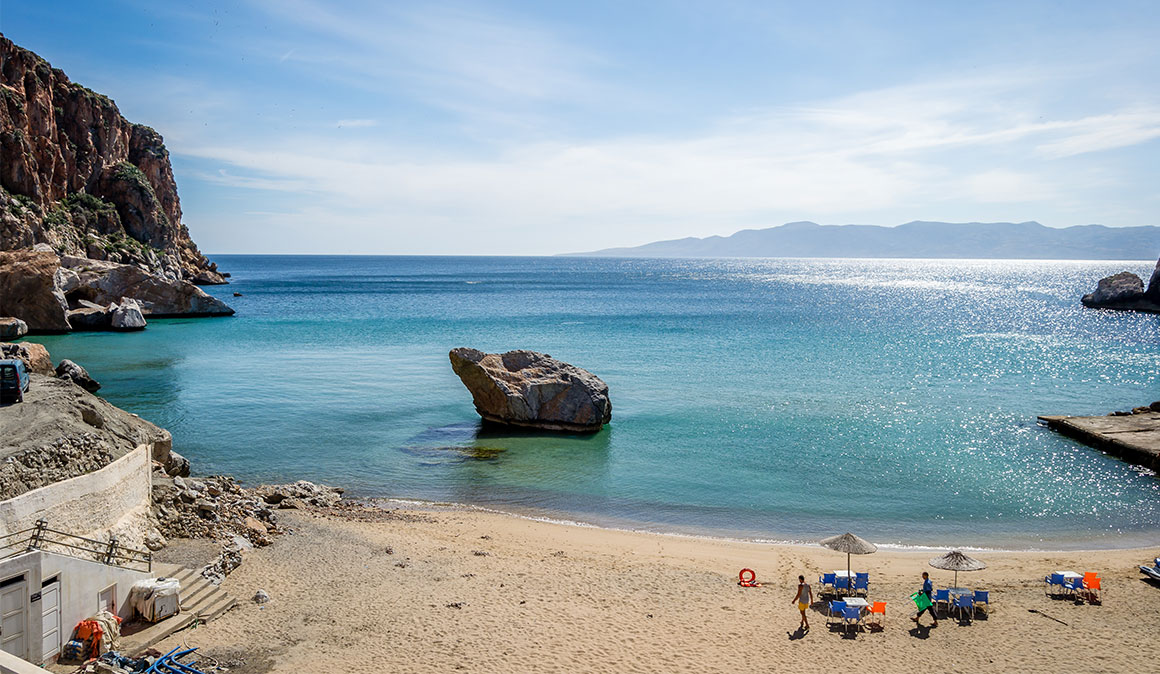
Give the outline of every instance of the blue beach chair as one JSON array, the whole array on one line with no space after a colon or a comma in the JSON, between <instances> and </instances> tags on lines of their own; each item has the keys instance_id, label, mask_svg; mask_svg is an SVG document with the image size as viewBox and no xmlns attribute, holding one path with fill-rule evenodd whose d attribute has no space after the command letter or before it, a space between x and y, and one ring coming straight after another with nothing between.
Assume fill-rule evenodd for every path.
<instances>
[{"instance_id":1,"label":"blue beach chair","mask_svg":"<svg viewBox=\"0 0 1160 674\"><path fill-rule=\"evenodd\" d=\"M834 590L835 581L836 575L833 573L825 573L820 577L819 582L822 586L823 590L828 586L831 590Z\"/></svg>"},{"instance_id":2,"label":"blue beach chair","mask_svg":"<svg viewBox=\"0 0 1160 674\"><path fill-rule=\"evenodd\" d=\"M848 606L843 609L842 616L844 623L844 629L848 628L849 625L853 624L856 628L864 626L861 607L853 606Z\"/></svg>"},{"instance_id":3,"label":"blue beach chair","mask_svg":"<svg viewBox=\"0 0 1160 674\"><path fill-rule=\"evenodd\" d=\"M854 588L854 592L857 593L861 591L864 595L868 596L868 574L858 574L855 579Z\"/></svg>"},{"instance_id":4,"label":"blue beach chair","mask_svg":"<svg viewBox=\"0 0 1160 674\"><path fill-rule=\"evenodd\" d=\"M973 596L962 595L955 598L954 605L961 619L964 614L969 618L973 615L974 605L974 600Z\"/></svg>"},{"instance_id":5,"label":"blue beach chair","mask_svg":"<svg viewBox=\"0 0 1160 674\"><path fill-rule=\"evenodd\" d=\"M1068 592L1074 597L1084 590L1083 578L1073 578L1071 579L1065 579L1063 585L1063 589Z\"/></svg>"},{"instance_id":6,"label":"blue beach chair","mask_svg":"<svg viewBox=\"0 0 1160 674\"><path fill-rule=\"evenodd\" d=\"M836 577L834 587L838 590L848 590L850 587L850 578L844 576L842 577Z\"/></svg>"},{"instance_id":7,"label":"blue beach chair","mask_svg":"<svg viewBox=\"0 0 1160 674\"><path fill-rule=\"evenodd\" d=\"M977 590L974 593L974 603L976 608L981 608L985 606L984 612L989 614L989 592Z\"/></svg>"},{"instance_id":8,"label":"blue beach chair","mask_svg":"<svg viewBox=\"0 0 1160 674\"><path fill-rule=\"evenodd\" d=\"M829 619L834 617L836 615L841 617L847 607L845 601L831 601L829 604L829 611L827 625L830 621Z\"/></svg>"},{"instance_id":9,"label":"blue beach chair","mask_svg":"<svg viewBox=\"0 0 1160 674\"><path fill-rule=\"evenodd\" d=\"M1045 586L1045 594L1049 595L1062 594L1064 583L1064 576L1060 573L1053 573L1044 578ZM1059 591L1053 591L1053 588L1059 588Z\"/></svg>"},{"instance_id":10,"label":"blue beach chair","mask_svg":"<svg viewBox=\"0 0 1160 674\"><path fill-rule=\"evenodd\" d=\"M951 605L951 601L949 589L936 589L934 595L934 603L937 609L938 604L943 604L945 609L944 615L950 611Z\"/></svg>"}]
</instances>

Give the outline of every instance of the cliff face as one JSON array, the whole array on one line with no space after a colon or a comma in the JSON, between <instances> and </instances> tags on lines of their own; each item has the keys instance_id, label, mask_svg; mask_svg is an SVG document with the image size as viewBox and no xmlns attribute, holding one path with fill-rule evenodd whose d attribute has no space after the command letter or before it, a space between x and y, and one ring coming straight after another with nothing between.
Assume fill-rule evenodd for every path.
<instances>
[{"instance_id":1,"label":"cliff face","mask_svg":"<svg viewBox=\"0 0 1160 674\"><path fill-rule=\"evenodd\" d=\"M224 283L216 268L199 251L181 220L182 212L168 154L161 136L151 128L125 120L111 99L70 81L61 70L52 68L45 60L0 35L0 185L0 250L24 249L43 242L59 253L142 266L159 276L205 284Z\"/></svg>"}]
</instances>

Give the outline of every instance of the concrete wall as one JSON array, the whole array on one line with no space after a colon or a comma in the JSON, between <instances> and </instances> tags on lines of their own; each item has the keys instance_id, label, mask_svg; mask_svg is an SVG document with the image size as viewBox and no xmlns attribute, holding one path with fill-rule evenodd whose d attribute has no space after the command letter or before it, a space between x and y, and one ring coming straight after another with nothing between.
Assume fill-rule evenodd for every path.
<instances>
[{"instance_id":1,"label":"concrete wall","mask_svg":"<svg viewBox=\"0 0 1160 674\"><path fill-rule=\"evenodd\" d=\"M32 528L40 518L46 520L51 529L89 538L106 540L112 530L121 535L127 529L143 528L151 503L151 476L150 447L143 445L100 470L42 487L0 502L0 536ZM41 591L43 581L59 574L62 643L68 640L76 623L97 613L99 592L115 584L117 611L124 619L132 615L127 599L131 584L151 574L114 567L45 550L34 550L0 561L0 582L24 574L28 586L26 633L28 648L25 660L42 663L42 604L31 598Z\"/></svg>"},{"instance_id":2,"label":"concrete wall","mask_svg":"<svg viewBox=\"0 0 1160 674\"><path fill-rule=\"evenodd\" d=\"M33 527L38 519L46 519L50 528L76 535L95 538L104 538L107 531L117 525L128 512L150 508L151 478L150 449L142 444L126 455L97 471L35 489L0 503L0 536Z\"/></svg>"},{"instance_id":3,"label":"concrete wall","mask_svg":"<svg viewBox=\"0 0 1160 674\"><path fill-rule=\"evenodd\" d=\"M133 614L127 600L132 583L152 575L42 551L33 551L0 562L0 581L24 574L28 589L26 605L26 639L29 649L24 659L36 663L42 662L43 625L41 616L43 609L39 601L31 601L33 595L40 592L43 581L56 575L60 576L61 644L68 641L77 622L96 614L98 607L98 598L101 591L115 584L118 614L126 620Z\"/></svg>"}]
</instances>

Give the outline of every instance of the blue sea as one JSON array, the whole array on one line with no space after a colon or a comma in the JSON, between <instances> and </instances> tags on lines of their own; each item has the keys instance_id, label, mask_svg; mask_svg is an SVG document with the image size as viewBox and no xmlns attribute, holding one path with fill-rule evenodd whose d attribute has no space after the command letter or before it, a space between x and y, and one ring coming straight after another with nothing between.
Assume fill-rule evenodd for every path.
<instances>
[{"instance_id":1,"label":"blue sea","mask_svg":"<svg viewBox=\"0 0 1160 674\"><path fill-rule=\"evenodd\" d=\"M1040 414L1100 414L1160 400L1160 316L1086 310L1077 301L1102 276L1127 269L1148 278L1150 263L780 259L675 260L586 258L223 256L214 259L234 276L232 285L206 289L238 309L233 318L153 320L137 334L85 333L43 338L55 359L74 358L103 384L101 396L172 431L175 445L200 474L228 473L251 483L303 479L345 486L352 495L463 503L605 526L766 540L807 541L848 530L882 543L1052 549L1154 545L1160 542L1160 478L1037 426ZM613 407L611 426L592 436L497 432L481 428L469 394L450 369L447 352L460 345L491 351L533 348L590 370L609 383Z\"/></svg>"}]
</instances>

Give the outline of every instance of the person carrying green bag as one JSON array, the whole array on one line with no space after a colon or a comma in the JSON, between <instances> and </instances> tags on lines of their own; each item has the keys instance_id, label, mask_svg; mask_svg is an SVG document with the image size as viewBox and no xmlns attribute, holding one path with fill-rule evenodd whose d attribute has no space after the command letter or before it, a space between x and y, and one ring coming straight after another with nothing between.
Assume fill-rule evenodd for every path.
<instances>
[{"instance_id":1,"label":"person carrying green bag","mask_svg":"<svg viewBox=\"0 0 1160 674\"><path fill-rule=\"evenodd\" d=\"M927 572L922 572L923 584L921 591L911 595L911 599L915 601L916 607L919 609L917 614L911 618L917 625L923 612L928 611L933 619L933 627L937 627L938 623L937 616L934 609L933 598L933 585Z\"/></svg>"}]
</instances>

